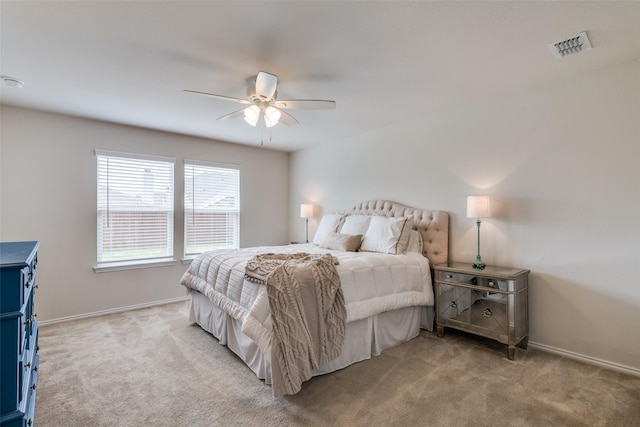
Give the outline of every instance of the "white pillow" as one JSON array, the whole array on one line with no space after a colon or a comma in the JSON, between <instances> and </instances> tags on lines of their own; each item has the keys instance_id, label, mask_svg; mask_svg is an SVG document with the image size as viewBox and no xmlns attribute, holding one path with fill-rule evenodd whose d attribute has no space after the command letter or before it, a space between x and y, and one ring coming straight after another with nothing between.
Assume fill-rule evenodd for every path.
<instances>
[{"instance_id":1,"label":"white pillow","mask_svg":"<svg viewBox=\"0 0 640 427\"><path fill-rule=\"evenodd\" d=\"M340 233L344 234L359 235L357 234L363 235L365 234L369 226L371 220L371 216L367 215L350 215L346 216L344 222L340 231Z\"/></svg>"},{"instance_id":2,"label":"white pillow","mask_svg":"<svg viewBox=\"0 0 640 427\"><path fill-rule=\"evenodd\" d=\"M314 236L313 241L314 245L321 245L329 234L337 231L339 225L343 215L339 214L329 214L322 217Z\"/></svg>"},{"instance_id":3,"label":"white pillow","mask_svg":"<svg viewBox=\"0 0 640 427\"><path fill-rule=\"evenodd\" d=\"M398 244L407 220L405 217L394 217L372 216L371 221L361 243L360 251L377 252L395 254L402 253L398 251Z\"/></svg>"}]
</instances>

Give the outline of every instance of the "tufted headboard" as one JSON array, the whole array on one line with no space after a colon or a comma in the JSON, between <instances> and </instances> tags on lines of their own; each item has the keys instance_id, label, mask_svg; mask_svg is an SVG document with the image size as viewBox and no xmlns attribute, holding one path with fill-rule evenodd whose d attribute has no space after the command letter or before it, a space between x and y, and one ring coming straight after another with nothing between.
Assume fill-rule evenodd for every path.
<instances>
[{"instance_id":1,"label":"tufted headboard","mask_svg":"<svg viewBox=\"0 0 640 427\"><path fill-rule=\"evenodd\" d=\"M345 214L376 215L391 217L404 217L413 216L415 221L415 227L421 233L423 240L423 253L429 260L431 267L448 261L449 223L449 215L446 211L417 209L390 201L378 200L373 200L356 204L352 209L344 212Z\"/></svg>"}]
</instances>

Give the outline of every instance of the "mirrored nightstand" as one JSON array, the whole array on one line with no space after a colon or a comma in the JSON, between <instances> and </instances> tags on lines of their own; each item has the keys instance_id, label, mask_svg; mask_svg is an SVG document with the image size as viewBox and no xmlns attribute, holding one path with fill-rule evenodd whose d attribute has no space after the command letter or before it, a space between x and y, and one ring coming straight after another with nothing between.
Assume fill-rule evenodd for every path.
<instances>
[{"instance_id":1,"label":"mirrored nightstand","mask_svg":"<svg viewBox=\"0 0 640 427\"><path fill-rule=\"evenodd\" d=\"M434 266L436 302L436 323L438 337L444 336L444 327L450 327L493 339L508 345L507 355L510 360L514 359L516 345L526 350L528 341L528 280L529 270L488 266L481 270L474 269L470 263L461 263L457 262Z\"/></svg>"}]
</instances>

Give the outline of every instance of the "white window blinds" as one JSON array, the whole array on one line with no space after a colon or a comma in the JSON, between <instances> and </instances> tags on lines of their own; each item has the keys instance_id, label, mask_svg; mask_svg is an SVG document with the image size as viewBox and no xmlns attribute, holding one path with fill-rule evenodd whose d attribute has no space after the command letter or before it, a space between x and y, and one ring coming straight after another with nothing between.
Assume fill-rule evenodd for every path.
<instances>
[{"instance_id":1,"label":"white window blinds","mask_svg":"<svg viewBox=\"0 0 640 427\"><path fill-rule=\"evenodd\" d=\"M97 208L98 212L97 231L97 258L98 264L125 262L145 262L173 257L174 178L174 167L175 159L162 157L110 152L96 149L97 163Z\"/></svg>"},{"instance_id":2,"label":"white window blinds","mask_svg":"<svg viewBox=\"0 0 640 427\"><path fill-rule=\"evenodd\" d=\"M184 200L185 212L185 257L193 256L208 250L219 249L233 249L239 247L240 181L240 170L236 167L225 165L217 165L185 160L185 196Z\"/></svg>"}]
</instances>

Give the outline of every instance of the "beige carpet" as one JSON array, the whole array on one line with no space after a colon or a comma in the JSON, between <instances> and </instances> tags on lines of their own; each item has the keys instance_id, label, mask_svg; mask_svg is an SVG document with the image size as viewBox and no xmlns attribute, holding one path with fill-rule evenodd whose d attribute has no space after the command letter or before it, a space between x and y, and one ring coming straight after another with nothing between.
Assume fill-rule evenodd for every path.
<instances>
[{"instance_id":1,"label":"beige carpet","mask_svg":"<svg viewBox=\"0 0 640 427\"><path fill-rule=\"evenodd\" d=\"M640 426L640 379L576 362L535 350L517 350L515 361L506 360L504 347L497 343L449 330L441 340L427 330L415 339L381 355L334 373L314 378L306 383L299 394L281 399L272 399L270 387L265 385L232 353L199 327L188 323L186 302L42 327L39 340L41 360L36 409L36 426L288 426L495 426Z\"/></svg>"}]
</instances>

